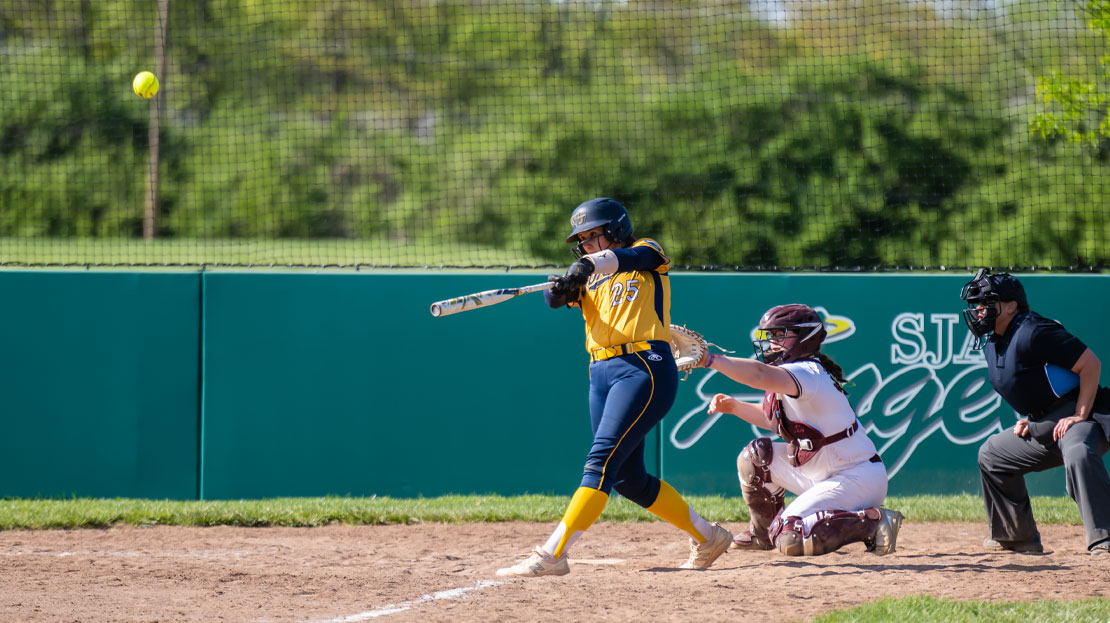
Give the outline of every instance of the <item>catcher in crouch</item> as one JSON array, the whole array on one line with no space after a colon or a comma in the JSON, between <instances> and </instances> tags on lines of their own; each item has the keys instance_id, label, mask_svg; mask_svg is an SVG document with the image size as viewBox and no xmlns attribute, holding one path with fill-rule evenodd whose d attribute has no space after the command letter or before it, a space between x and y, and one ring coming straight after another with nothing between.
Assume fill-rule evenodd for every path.
<instances>
[{"instance_id":1,"label":"catcher in crouch","mask_svg":"<svg viewBox=\"0 0 1110 623\"><path fill-rule=\"evenodd\" d=\"M574 243L578 258L563 275L548 278L555 284L544 296L551 308L580 307L586 324L586 346L590 356L589 407L594 440L587 456L583 476L560 522L548 540L518 564L498 570L498 576L563 575L569 573L567 550L600 517L612 489L690 535L691 555L682 568L701 569L709 566L731 546L732 534L718 524L711 524L696 513L672 486L647 473L644 462L644 440L647 433L665 416L676 398L678 373L670 344L670 306L669 261L656 240L632 238L633 229L625 207L610 198L596 198L579 205L570 216L573 229L565 242Z\"/></svg>"},{"instance_id":2,"label":"catcher in crouch","mask_svg":"<svg viewBox=\"0 0 1110 623\"><path fill-rule=\"evenodd\" d=\"M852 542L863 542L869 551L881 556L894 552L902 517L900 512L880 508L888 489L887 473L872 441L866 436L841 386L845 383L842 369L819 350L827 332L816 310L798 303L773 307L762 316L753 342L758 360L706 354L699 363L745 385L765 391L762 408L721 393L713 396L707 413L730 413L760 428L772 430L784 440L778 443L764 436L749 443L738 456L737 467L742 493L751 515L749 530L735 536L731 549L777 550L789 556L826 554ZM798 496L784 509L785 489Z\"/></svg>"}]
</instances>

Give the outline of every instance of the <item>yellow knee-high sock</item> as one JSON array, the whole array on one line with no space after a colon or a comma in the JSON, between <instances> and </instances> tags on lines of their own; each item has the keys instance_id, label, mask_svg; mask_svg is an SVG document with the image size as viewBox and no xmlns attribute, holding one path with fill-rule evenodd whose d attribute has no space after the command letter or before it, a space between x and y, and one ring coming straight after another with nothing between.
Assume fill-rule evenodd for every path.
<instances>
[{"instance_id":1,"label":"yellow knee-high sock","mask_svg":"<svg viewBox=\"0 0 1110 623\"><path fill-rule=\"evenodd\" d=\"M568 546L572 543L599 518L607 502L609 496L603 491L586 487L579 487L574 494L565 512L563 519L545 548L556 558L561 557Z\"/></svg>"},{"instance_id":2,"label":"yellow knee-high sock","mask_svg":"<svg viewBox=\"0 0 1110 623\"><path fill-rule=\"evenodd\" d=\"M708 534L711 530L710 524L693 510L673 487L664 481L660 481L660 491L655 501L647 510L671 524L686 532L698 542L703 543L708 540Z\"/></svg>"}]
</instances>

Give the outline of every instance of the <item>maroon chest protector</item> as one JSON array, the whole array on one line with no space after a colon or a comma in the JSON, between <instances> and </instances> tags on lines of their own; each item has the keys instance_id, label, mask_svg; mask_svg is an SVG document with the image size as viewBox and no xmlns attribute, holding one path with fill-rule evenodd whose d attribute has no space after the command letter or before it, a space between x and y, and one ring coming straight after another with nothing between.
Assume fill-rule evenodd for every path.
<instances>
[{"instance_id":1,"label":"maroon chest protector","mask_svg":"<svg viewBox=\"0 0 1110 623\"><path fill-rule=\"evenodd\" d=\"M846 429L827 437L813 427L804 423L791 421L785 416L781 398L777 393L767 391L762 404L763 412L772 426L772 430L787 443L787 457L795 467L804 465L824 446L852 436L860 426L858 420Z\"/></svg>"}]
</instances>

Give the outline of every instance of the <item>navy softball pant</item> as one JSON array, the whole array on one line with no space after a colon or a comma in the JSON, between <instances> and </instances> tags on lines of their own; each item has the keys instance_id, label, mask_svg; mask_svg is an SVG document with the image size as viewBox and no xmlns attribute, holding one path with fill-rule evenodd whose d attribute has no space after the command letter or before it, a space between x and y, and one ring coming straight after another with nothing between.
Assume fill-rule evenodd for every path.
<instances>
[{"instance_id":1,"label":"navy softball pant","mask_svg":"<svg viewBox=\"0 0 1110 623\"><path fill-rule=\"evenodd\" d=\"M674 402L677 390L678 375L669 343L653 340L651 349L592 363L590 367L590 384L589 402L594 440L586 462L581 486L601 490L608 494L613 489L623 496L646 508L654 503L660 488L660 480L646 472L644 460L644 440L649 431L662 420Z\"/></svg>"}]
</instances>

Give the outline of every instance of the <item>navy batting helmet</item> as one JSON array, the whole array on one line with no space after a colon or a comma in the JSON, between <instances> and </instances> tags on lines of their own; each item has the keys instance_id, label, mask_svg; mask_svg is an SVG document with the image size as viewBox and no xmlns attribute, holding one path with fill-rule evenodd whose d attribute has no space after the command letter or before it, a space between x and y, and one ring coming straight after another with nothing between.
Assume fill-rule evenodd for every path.
<instances>
[{"instance_id":1,"label":"navy batting helmet","mask_svg":"<svg viewBox=\"0 0 1110 623\"><path fill-rule=\"evenodd\" d=\"M632 242L633 228L626 209L622 204L612 199L602 197L589 200L579 205L572 213L570 220L573 229L565 242L576 242L579 233L604 225L604 236L612 242L627 245ZM579 255L584 254L580 243L575 249Z\"/></svg>"}]
</instances>

